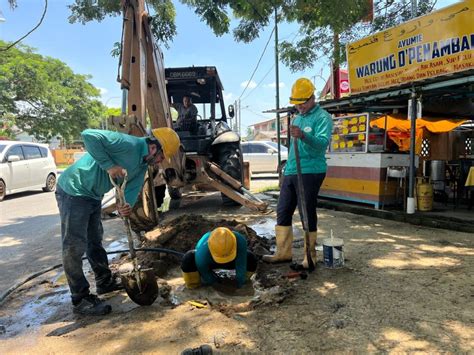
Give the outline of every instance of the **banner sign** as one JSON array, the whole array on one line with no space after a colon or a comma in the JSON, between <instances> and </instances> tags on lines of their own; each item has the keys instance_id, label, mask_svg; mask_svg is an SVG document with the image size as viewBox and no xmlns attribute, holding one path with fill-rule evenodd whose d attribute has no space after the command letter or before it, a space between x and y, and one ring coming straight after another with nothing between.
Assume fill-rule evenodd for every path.
<instances>
[{"instance_id":1,"label":"banner sign","mask_svg":"<svg viewBox=\"0 0 474 355\"><path fill-rule=\"evenodd\" d=\"M462 71L474 69L474 0L466 0L424 16L419 17L392 28L346 45L351 94L367 92Z\"/></svg>"}]
</instances>

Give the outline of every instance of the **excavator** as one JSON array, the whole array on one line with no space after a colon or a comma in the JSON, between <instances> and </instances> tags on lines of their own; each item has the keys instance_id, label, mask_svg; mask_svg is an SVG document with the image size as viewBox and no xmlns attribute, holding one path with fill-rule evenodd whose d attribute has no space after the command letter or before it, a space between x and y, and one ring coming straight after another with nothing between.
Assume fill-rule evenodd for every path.
<instances>
[{"instance_id":1,"label":"excavator","mask_svg":"<svg viewBox=\"0 0 474 355\"><path fill-rule=\"evenodd\" d=\"M151 32L148 15L145 9L144 0L122 0L123 21L118 81L122 90L122 115L109 117L109 127L113 126L117 131L138 136L145 136L149 130L161 127L174 128L169 102L180 100L185 93L193 93L197 105L201 103L209 108L209 117L200 117L197 132L178 131L182 144L179 152L172 160L163 162L159 169L150 168L147 175L141 197L135 207L131 219L132 228L135 232L152 230L159 222L157 208L161 205L167 185L170 197L177 201L187 193L221 191L223 203L242 205L256 211L266 212L267 204L250 193L243 185L243 166L239 135L230 129L224 107L221 82L215 67L165 68L162 53ZM233 118L233 108L231 104L228 109L229 116ZM222 117L216 117L219 110Z\"/></svg>"}]
</instances>

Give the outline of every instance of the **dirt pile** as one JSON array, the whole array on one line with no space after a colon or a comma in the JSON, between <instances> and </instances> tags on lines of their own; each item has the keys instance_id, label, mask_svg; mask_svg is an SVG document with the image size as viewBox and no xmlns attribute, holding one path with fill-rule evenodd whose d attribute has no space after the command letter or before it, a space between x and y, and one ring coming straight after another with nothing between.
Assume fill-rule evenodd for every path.
<instances>
[{"instance_id":1,"label":"dirt pile","mask_svg":"<svg viewBox=\"0 0 474 355\"><path fill-rule=\"evenodd\" d=\"M172 220L147 233L142 243L144 248L162 248L169 249L184 253L194 248L196 244L205 233L218 227L225 227L238 232L246 237L249 249L259 256L270 248L270 242L265 238L259 236L253 229L242 223L236 220L227 220L223 219L215 220L207 219L200 215L183 215ZM163 259L163 255L149 253L145 253L141 255L143 263L149 263L157 259ZM171 260L178 261L176 257L166 257L165 260Z\"/></svg>"}]
</instances>

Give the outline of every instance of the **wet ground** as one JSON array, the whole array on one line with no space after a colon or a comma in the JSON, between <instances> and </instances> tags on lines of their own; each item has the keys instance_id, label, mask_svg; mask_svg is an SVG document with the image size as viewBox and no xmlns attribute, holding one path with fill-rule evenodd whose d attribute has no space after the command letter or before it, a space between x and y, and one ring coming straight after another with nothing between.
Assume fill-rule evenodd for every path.
<instances>
[{"instance_id":1,"label":"wet ground","mask_svg":"<svg viewBox=\"0 0 474 355\"><path fill-rule=\"evenodd\" d=\"M337 270L324 268L319 252L317 270L306 279L288 278L289 264L275 265L259 264L258 272L249 285L235 292L225 284L193 290L185 289L177 263L170 260L166 272L159 277L161 295L151 307L140 307L129 300L125 292L116 292L106 297L113 307L113 313L102 318L76 317L71 313L68 293L61 270L50 272L25 285L0 308L0 353L30 352L35 353L178 353L186 348L207 344L220 351L279 353L338 352L439 352L466 353L474 348L474 310L472 306L474 278L474 242L471 234L432 229L342 212L320 209L319 214L319 240L329 237L332 231L335 237L344 239L345 267ZM275 214L260 215L245 209L231 209L220 207L217 195L194 203L183 203L179 211L170 210L165 216L162 229L149 236L150 244L185 250L209 227L223 223L248 233L256 248L268 248L266 242L272 239ZM294 260L302 260L303 246L299 220L295 218Z\"/></svg>"}]
</instances>

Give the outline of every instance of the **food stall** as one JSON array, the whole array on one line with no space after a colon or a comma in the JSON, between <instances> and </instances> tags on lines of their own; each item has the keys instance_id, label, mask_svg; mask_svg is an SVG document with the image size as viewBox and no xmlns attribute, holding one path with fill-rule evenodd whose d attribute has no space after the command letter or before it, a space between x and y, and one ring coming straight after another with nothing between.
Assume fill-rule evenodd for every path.
<instances>
[{"instance_id":1,"label":"food stall","mask_svg":"<svg viewBox=\"0 0 474 355\"><path fill-rule=\"evenodd\" d=\"M472 19L474 12L474 0L466 0L386 30L347 45L348 70L351 94L345 98L321 101L320 105L334 116L334 129L327 158L328 166L327 176L321 189L321 196L344 199L352 201L371 204L376 208L396 202L400 186L403 194L406 185L407 194L406 207L408 213L414 213L416 178L424 173L419 158L425 159L438 148L433 137L426 139L426 128L419 125L425 116L433 118L426 121L451 120L455 127L474 118L474 23ZM404 128L393 129L390 122L395 118L403 122ZM423 142L432 142L426 148L428 156L423 156ZM466 155L472 154L472 142L466 145Z\"/></svg>"},{"instance_id":2,"label":"food stall","mask_svg":"<svg viewBox=\"0 0 474 355\"><path fill-rule=\"evenodd\" d=\"M334 128L329 151L326 156L328 167L326 177L321 187L320 196L341 199L373 205L377 209L386 205L403 201L403 194L406 189L406 172L410 164L409 154L398 151L398 146L388 137L387 131L370 124L381 117L379 114L361 113L334 118ZM387 180L387 170L395 178Z\"/></svg>"}]
</instances>

